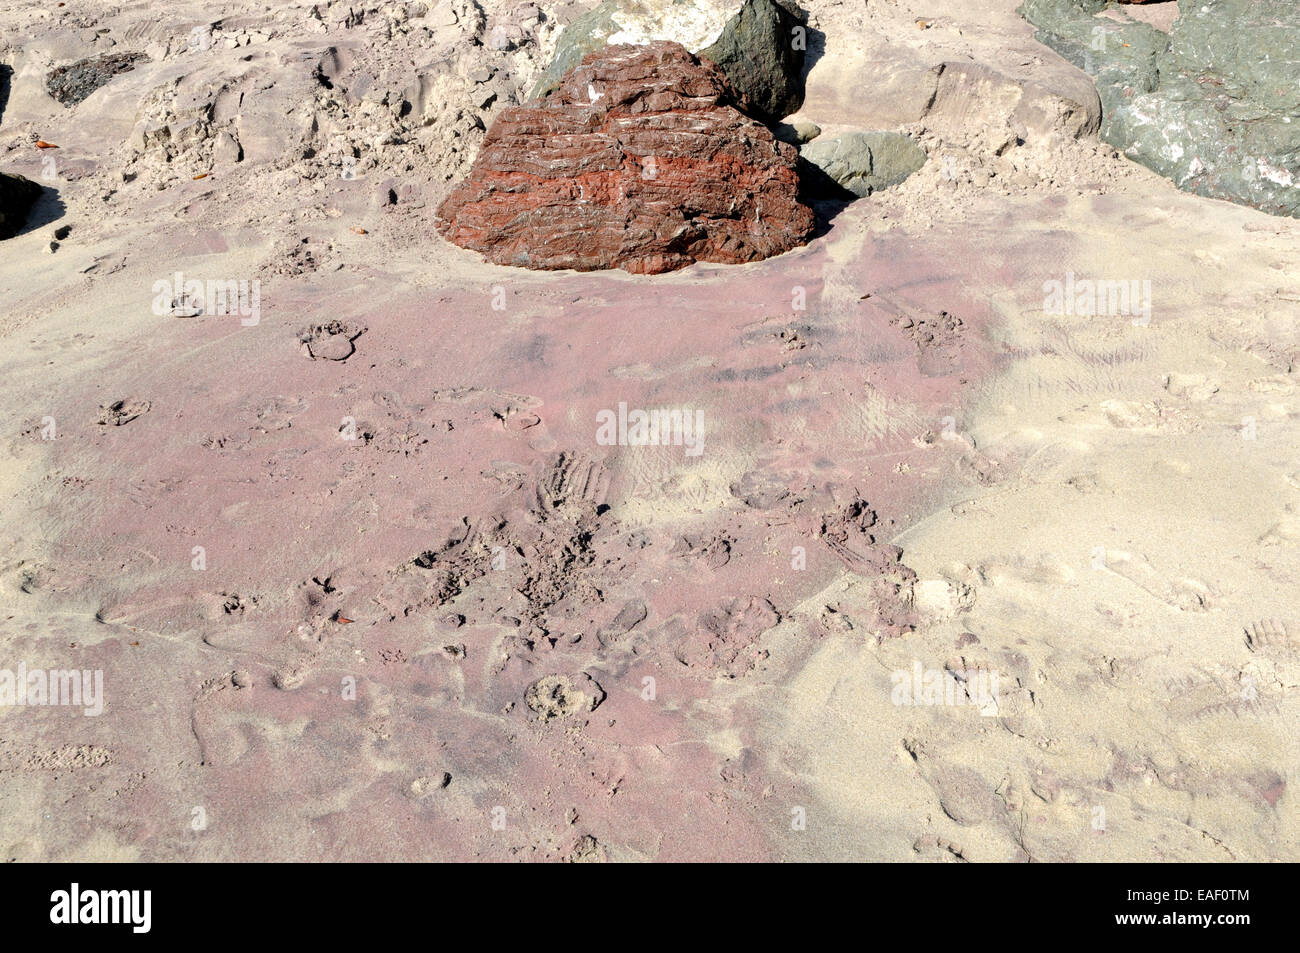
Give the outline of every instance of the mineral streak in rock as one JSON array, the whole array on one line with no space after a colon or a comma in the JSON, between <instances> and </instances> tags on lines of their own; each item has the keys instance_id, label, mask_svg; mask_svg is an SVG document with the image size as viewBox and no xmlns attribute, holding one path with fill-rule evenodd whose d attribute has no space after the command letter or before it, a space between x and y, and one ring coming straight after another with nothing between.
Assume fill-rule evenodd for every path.
<instances>
[{"instance_id":1,"label":"mineral streak in rock","mask_svg":"<svg viewBox=\"0 0 1300 953\"><path fill-rule=\"evenodd\" d=\"M766 127L738 110L735 94L719 67L696 58L678 43L660 42L644 46L616 45L590 54L546 100L503 110L490 130L468 178L450 194L439 209L438 231L451 242L483 253L494 263L538 269L622 269L634 273L661 273L697 262L742 263L764 259L804 244L815 226L813 212L798 201L797 155L792 146L777 141Z\"/></svg>"}]
</instances>

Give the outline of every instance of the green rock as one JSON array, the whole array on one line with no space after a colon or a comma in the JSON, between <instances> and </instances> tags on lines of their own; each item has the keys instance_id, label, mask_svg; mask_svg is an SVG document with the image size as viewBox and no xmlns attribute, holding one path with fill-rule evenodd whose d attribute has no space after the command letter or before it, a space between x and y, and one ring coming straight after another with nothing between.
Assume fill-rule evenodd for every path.
<instances>
[{"instance_id":1,"label":"green rock","mask_svg":"<svg viewBox=\"0 0 1300 953\"><path fill-rule=\"evenodd\" d=\"M1180 15L1168 36L1145 24L1121 24L1095 15L1108 6L1103 0L1026 0L1019 12L1038 29L1035 37L1093 76L1103 106L1102 138L1130 158L1167 177L1185 191L1248 205L1276 214L1300 217L1300 6L1290 0L1180 0Z\"/></svg>"},{"instance_id":2,"label":"green rock","mask_svg":"<svg viewBox=\"0 0 1300 953\"><path fill-rule=\"evenodd\" d=\"M20 175L0 173L0 240L14 237L25 225L32 208L41 195L42 189L38 184Z\"/></svg>"},{"instance_id":3,"label":"green rock","mask_svg":"<svg viewBox=\"0 0 1300 953\"><path fill-rule=\"evenodd\" d=\"M866 197L874 191L898 184L923 166L928 155L920 145L905 135L882 131L849 132L833 138L819 138L803 147L801 157L842 189L859 197Z\"/></svg>"},{"instance_id":4,"label":"green rock","mask_svg":"<svg viewBox=\"0 0 1300 953\"><path fill-rule=\"evenodd\" d=\"M801 120L793 123L780 123L773 127L774 137L779 140L798 147L818 137L821 133L821 128L814 123L805 120Z\"/></svg>"},{"instance_id":5,"label":"green rock","mask_svg":"<svg viewBox=\"0 0 1300 953\"><path fill-rule=\"evenodd\" d=\"M553 61L533 86L532 98L544 97L557 87L565 74L580 63L584 56L611 43L644 44L660 40L672 40L720 67L740 96L742 107L770 124L800 109L804 94L802 74L806 44L806 14L787 0L606 0L600 6L576 19L560 36Z\"/></svg>"}]
</instances>

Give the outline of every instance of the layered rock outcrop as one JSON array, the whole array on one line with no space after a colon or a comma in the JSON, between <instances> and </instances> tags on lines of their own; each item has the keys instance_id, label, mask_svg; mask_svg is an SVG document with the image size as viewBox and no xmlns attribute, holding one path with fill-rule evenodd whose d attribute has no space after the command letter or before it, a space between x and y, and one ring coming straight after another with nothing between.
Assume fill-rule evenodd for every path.
<instances>
[{"instance_id":1,"label":"layered rock outcrop","mask_svg":"<svg viewBox=\"0 0 1300 953\"><path fill-rule=\"evenodd\" d=\"M771 124L797 111L803 103L804 89L802 74L807 43L806 13L789 0L607 0L577 19L560 36L553 61L534 86L533 97L544 96L558 87L565 75L588 55L610 44L644 44L660 41L674 41L720 67L738 94L743 109Z\"/></svg>"},{"instance_id":2,"label":"layered rock outcrop","mask_svg":"<svg viewBox=\"0 0 1300 953\"><path fill-rule=\"evenodd\" d=\"M798 198L797 152L737 108L734 92L717 66L699 60L678 43L661 42L643 46L615 45L589 55L546 100L503 110L489 131L468 178L449 195L438 210L438 231L451 242L480 252L496 263L538 269L622 269L635 273L660 273L701 261L735 263L758 261L805 243L814 228L814 215Z\"/></svg>"}]
</instances>

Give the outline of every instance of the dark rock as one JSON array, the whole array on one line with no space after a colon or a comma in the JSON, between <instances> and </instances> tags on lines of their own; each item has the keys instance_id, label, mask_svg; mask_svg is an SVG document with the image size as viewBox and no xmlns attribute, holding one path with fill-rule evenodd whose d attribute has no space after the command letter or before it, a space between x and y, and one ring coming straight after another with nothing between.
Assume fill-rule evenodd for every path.
<instances>
[{"instance_id":1,"label":"dark rock","mask_svg":"<svg viewBox=\"0 0 1300 953\"><path fill-rule=\"evenodd\" d=\"M0 173L0 240L12 238L24 227L32 209L42 193L42 187L21 175Z\"/></svg>"},{"instance_id":2,"label":"dark rock","mask_svg":"<svg viewBox=\"0 0 1300 953\"><path fill-rule=\"evenodd\" d=\"M55 68L49 73L46 80L46 87L52 97L66 106L71 107L78 105L120 73L133 70L136 63L145 58L142 54L134 53L104 54Z\"/></svg>"},{"instance_id":3,"label":"dark rock","mask_svg":"<svg viewBox=\"0 0 1300 953\"><path fill-rule=\"evenodd\" d=\"M804 98L802 75L805 47L798 30L806 31L806 18L802 11L771 0L747 0L715 43L700 51L701 56L719 65L734 87L743 94L745 108L771 124L799 110Z\"/></svg>"}]
</instances>

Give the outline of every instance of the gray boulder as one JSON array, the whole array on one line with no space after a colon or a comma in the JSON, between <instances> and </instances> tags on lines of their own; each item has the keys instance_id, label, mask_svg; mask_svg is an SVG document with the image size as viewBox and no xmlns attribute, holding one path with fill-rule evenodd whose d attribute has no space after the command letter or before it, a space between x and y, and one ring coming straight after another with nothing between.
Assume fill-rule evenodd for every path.
<instances>
[{"instance_id":1,"label":"gray boulder","mask_svg":"<svg viewBox=\"0 0 1300 953\"><path fill-rule=\"evenodd\" d=\"M882 131L849 132L840 136L818 138L802 147L801 157L839 188L858 197L867 197L874 191L898 184L923 166L928 155L920 145L906 135Z\"/></svg>"},{"instance_id":2,"label":"gray boulder","mask_svg":"<svg viewBox=\"0 0 1300 953\"><path fill-rule=\"evenodd\" d=\"M1108 6L1103 0L1026 0L1019 12L1038 29L1035 37L1093 76L1103 106L1101 137L1130 158L1167 177L1185 191L1248 205L1270 213L1300 217L1300 6L1290 0L1179 0L1181 14L1168 35L1143 23L1124 24L1095 16Z\"/></svg>"},{"instance_id":3,"label":"gray boulder","mask_svg":"<svg viewBox=\"0 0 1300 953\"><path fill-rule=\"evenodd\" d=\"M12 238L23 228L33 207L42 193L42 187L21 175L0 173L0 240Z\"/></svg>"},{"instance_id":4,"label":"gray boulder","mask_svg":"<svg viewBox=\"0 0 1300 953\"><path fill-rule=\"evenodd\" d=\"M558 87L561 79L589 53L614 43L641 45L661 40L672 40L720 67L739 95L744 109L770 124L800 109L805 94L802 75L807 36L806 14L790 0L606 0L600 6L576 19L560 35L553 61L533 87L532 96L539 99Z\"/></svg>"}]
</instances>

